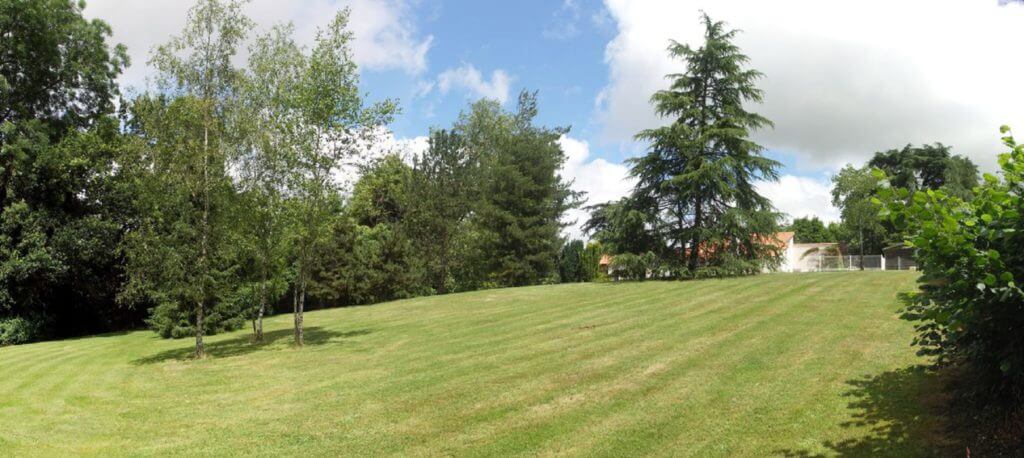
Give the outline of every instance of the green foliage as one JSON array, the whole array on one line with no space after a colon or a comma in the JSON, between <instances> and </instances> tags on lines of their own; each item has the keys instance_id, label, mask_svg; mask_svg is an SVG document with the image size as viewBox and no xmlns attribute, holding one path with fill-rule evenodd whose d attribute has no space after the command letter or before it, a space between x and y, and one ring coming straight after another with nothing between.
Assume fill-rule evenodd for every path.
<instances>
[{"instance_id":1,"label":"green foliage","mask_svg":"<svg viewBox=\"0 0 1024 458\"><path fill-rule=\"evenodd\" d=\"M648 230L657 223L657 219L646 211L637 201L629 197L625 197L617 201L593 205L586 208L590 213L589 218L582 228L584 232L591 234L594 240L598 241L612 253L637 253L649 251L658 252L664 251L665 244L657 231Z\"/></svg>"},{"instance_id":2,"label":"green foliage","mask_svg":"<svg viewBox=\"0 0 1024 458\"><path fill-rule=\"evenodd\" d=\"M811 217L803 217L794 219L784 230L795 232L795 238L797 243L813 243L836 242L837 238L832 226L826 226L817 216Z\"/></svg>"},{"instance_id":3,"label":"green foliage","mask_svg":"<svg viewBox=\"0 0 1024 458\"><path fill-rule=\"evenodd\" d=\"M610 273L613 278L617 280L631 280L644 281L650 275L657 276L659 273L657 256L652 252L647 252L643 254L623 253L615 255L612 259L610 269Z\"/></svg>"},{"instance_id":4,"label":"green foliage","mask_svg":"<svg viewBox=\"0 0 1024 458\"><path fill-rule=\"evenodd\" d=\"M998 157L1003 178L985 174L984 183L973 190L974 200L966 201L943 190L927 190L911 193L909 189L884 187L879 194L883 214L908 234L907 245L916 249L916 260L922 273L919 292L907 296L904 318L918 322L915 344L921 347L921 354L938 355L940 363L966 363L978 380L975 386L978 391L990 395L1006 406L1024 396L1024 321L1024 295L1018 282L1024 277L1024 197L1024 146L1017 144L1004 126L1004 141L1011 151Z\"/></svg>"},{"instance_id":5,"label":"green foliage","mask_svg":"<svg viewBox=\"0 0 1024 458\"><path fill-rule=\"evenodd\" d=\"M868 162L867 167L881 169L889 175L892 186L907 189L912 193L919 190L942 189L949 195L954 195L966 200L970 199L971 191L978 183L978 173L976 165L964 156L950 154L950 147L936 143L917 147L907 145L901 149L893 149L882 152L876 152L872 159Z\"/></svg>"},{"instance_id":6,"label":"green foliage","mask_svg":"<svg viewBox=\"0 0 1024 458\"><path fill-rule=\"evenodd\" d=\"M764 260L768 264L779 255L772 245L757 235L773 234L777 231L779 217L768 200L755 190L755 181L777 179L779 163L762 155L763 148L748 138L752 131L772 125L769 120L744 108L747 103L762 101L762 92L755 84L762 74L746 67L748 59L733 42L737 32L703 15L704 43L698 50L673 41L668 49L671 56L686 62L685 73L667 75L671 80L670 88L656 92L651 98L657 114L673 120L672 124L639 132L637 139L650 143L649 153L630 160L631 175L638 180L633 197L635 204L650 216L644 220L668 245L667 252L676 258L685 256L687 269L692 272L704 265L716 264L715 258L724 256L745 258L753 262Z\"/></svg>"},{"instance_id":7,"label":"green foliage","mask_svg":"<svg viewBox=\"0 0 1024 458\"><path fill-rule=\"evenodd\" d=\"M31 319L20 316L0 320L0 347L25 343L38 339L41 335L41 331L43 324L37 319Z\"/></svg>"},{"instance_id":8,"label":"green foliage","mask_svg":"<svg viewBox=\"0 0 1024 458\"><path fill-rule=\"evenodd\" d=\"M436 130L431 132L428 149L414 160L413 172L408 183L406 193L408 197L405 228L414 240L414 244L426 271L427 280L436 293L443 294L454 287L452 273L463 269L467 261L465 249L461 249L469 229L467 222L478 200L479 185L477 178L481 174L478 152L468 148L464 136L454 131Z\"/></svg>"},{"instance_id":9,"label":"green foliage","mask_svg":"<svg viewBox=\"0 0 1024 458\"><path fill-rule=\"evenodd\" d=\"M410 240L395 226L381 223L374 226L361 225L346 217L341 217L336 221L322 256L317 257L312 267L312 276L310 282L310 295L335 305L368 304L425 294L425 288Z\"/></svg>"},{"instance_id":10,"label":"green foliage","mask_svg":"<svg viewBox=\"0 0 1024 458\"><path fill-rule=\"evenodd\" d=\"M70 335L114 329L135 323L136 313L119 310L112 300L122 274L116 246L132 214L123 201L132 192L115 165L123 138L117 131L117 122L109 117L117 92L116 79L128 61L124 46L107 44L112 31L106 23L82 17L82 3L62 0L36 1L4 0L0 2L0 168L0 319L12 323L32 323L30 327L11 323L10 333L20 339Z\"/></svg>"},{"instance_id":11,"label":"green foliage","mask_svg":"<svg viewBox=\"0 0 1024 458\"><path fill-rule=\"evenodd\" d=\"M600 262L601 258L605 253L602 244L598 242L589 242L586 246L581 256L581 269L582 281L594 281L598 278L600 271Z\"/></svg>"},{"instance_id":12,"label":"green foliage","mask_svg":"<svg viewBox=\"0 0 1024 458\"><path fill-rule=\"evenodd\" d=\"M563 246L559 256L559 274L560 282L565 283L569 283L587 281L585 271L584 263L585 249L584 243L580 240L572 240Z\"/></svg>"},{"instance_id":13,"label":"green foliage","mask_svg":"<svg viewBox=\"0 0 1024 458\"><path fill-rule=\"evenodd\" d=\"M876 208L871 201L878 188L877 180L868 167L856 168L848 164L833 177L832 204L840 209L844 231L836 235L840 241L847 242L851 249L862 254L878 254L886 244L886 230L882 225Z\"/></svg>"},{"instance_id":14,"label":"green foliage","mask_svg":"<svg viewBox=\"0 0 1024 458\"><path fill-rule=\"evenodd\" d=\"M536 93L520 93L518 109L515 113L506 113L493 101L484 100L476 103L456 129L467 139L469 147L479 152L482 168L480 199L475 206L473 228L476 232L471 243L477 244L471 255L478 267L479 282L489 281L500 286L519 286L539 283L556 272L561 229L565 226L561 219L565 211L578 205L578 197L558 173L565 160L565 155L557 141L567 130L534 126L533 121L537 113Z\"/></svg>"}]
</instances>

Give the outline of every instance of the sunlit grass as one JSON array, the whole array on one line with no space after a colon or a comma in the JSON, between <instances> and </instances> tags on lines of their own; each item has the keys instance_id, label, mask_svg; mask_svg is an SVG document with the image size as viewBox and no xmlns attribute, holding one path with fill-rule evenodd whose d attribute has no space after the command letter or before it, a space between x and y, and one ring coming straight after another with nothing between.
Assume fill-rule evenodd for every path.
<instances>
[{"instance_id":1,"label":"sunlit grass","mask_svg":"<svg viewBox=\"0 0 1024 458\"><path fill-rule=\"evenodd\" d=\"M730 280L561 285L486 291L308 313L307 348L291 348L290 315L270 318L266 345L250 345L247 331L210 338L208 359L190 360L190 340L166 341L144 331L0 349L0 455L271 454L359 455L374 454L430 455L591 454L727 455L871 453L924 453L941 421L928 415L919 399L933 387L913 366L925 362L914 355L911 325L898 319L896 293L913 288L912 273L855 272L812 274L777 274Z\"/></svg>"}]
</instances>

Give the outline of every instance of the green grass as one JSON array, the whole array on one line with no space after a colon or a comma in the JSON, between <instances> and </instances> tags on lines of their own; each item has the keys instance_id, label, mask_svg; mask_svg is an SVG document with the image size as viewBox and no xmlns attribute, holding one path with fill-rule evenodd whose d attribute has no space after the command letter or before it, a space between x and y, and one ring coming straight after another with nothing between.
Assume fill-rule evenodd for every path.
<instances>
[{"instance_id":1,"label":"green grass","mask_svg":"<svg viewBox=\"0 0 1024 458\"><path fill-rule=\"evenodd\" d=\"M896 293L913 288L914 274L886 272L779 274L729 280L563 285L486 291L308 313L308 346L292 349L289 314L269 319L267 345L251 345L246 331L209 338L210 359L193 361L190 340L163 340L146 331L0 348L0 455L259 455L282 454L347 455L595 455L925 454L941 437L942 419L928 409L937 387L911 349L912 326L898 319Z\"/></svg>"}]
</instances>

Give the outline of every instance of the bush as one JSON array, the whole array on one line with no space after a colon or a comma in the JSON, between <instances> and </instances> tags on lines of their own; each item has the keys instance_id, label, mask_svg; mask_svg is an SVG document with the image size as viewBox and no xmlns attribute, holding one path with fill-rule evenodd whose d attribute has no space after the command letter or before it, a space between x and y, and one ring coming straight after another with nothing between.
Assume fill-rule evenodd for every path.
<instances>
[{"instance_id":1,"label":"bush","mask_svg":"<svg viewBox=\"0 0 1024 458\"><path fill-rule=\"evenodd\" d=\"M611 275L617 280L637 280L642 281L646 279L649 273L653 273L657 271L657 258L652 252L648 252L641 255L629 253L623 253L614 256L611 263Z\"/></svg>"},{"instance_id":2,"label":"bush","mask_svg":"<svg viewBox=\"0 0 1024 458\"><path fill-rule=\"evenodd\" d=\"M14 345L28 342L39 338L42 327L41 322L19 317L0 320L0 346Z\"/></svg>"},{"instance_id":3,"label":"bush","mask_svg":"<svg viewBox=\"0 0 1024 458\"><path fill-rule=\"evenodd\" d=\"M924 355L935 355L939 364L962 363L977 377L975 394L993 395L998 399L1021 399L1024 392L1024 294L1018 281L1024 279L1024 159L1024 148L1008 136L1003 139L1012 151L999 157L1003 179L986 173L983 184L974 190L975 198L968 202L939 190L918 191L912 195L906 189L890 189L884 180L876 203L883 204L882 213L908 234L907 245L916 249L918 267L922 272L919 292L904 295L906 307L902 317L917 322L918 335L914 342Z\"/></svg>"}]
</instances>

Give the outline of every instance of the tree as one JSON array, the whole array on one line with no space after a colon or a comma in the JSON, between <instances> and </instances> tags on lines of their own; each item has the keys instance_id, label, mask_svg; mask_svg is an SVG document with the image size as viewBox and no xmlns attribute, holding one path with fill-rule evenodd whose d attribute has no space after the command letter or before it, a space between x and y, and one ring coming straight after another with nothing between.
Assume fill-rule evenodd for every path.
<instances>
[{"instance_id":1,"label":"tree","mask_svg":"<svg viewBox=\"0 0 1024 458\"><path fill-rule=\"evenodd\" d=\"M605 252L600 242L591 242L587 244L582 256L582 281L593 281L598 278L600 267L600 261Z\"/></svg>"},{"instance_id":2,"label":"tree","mask_svg":"<svg viewBox=\"0 0 1024 458\"><path fill-rule=\"evenodd\" d=\"M760 234L775 234L779 217L768 199L758 193L754 187L756 180L777 180L779 163L761 155L763 148L747 138L751 131L771 125L769 120L745 109L744 103L762 101L762 91L754 85L763 74L745 67L748 59L732 42L737 32L726 29L724 23L714 21L705 14L703 18L705 43L698 49L673 41L668 49L671 56L687 61L685 73L667 75L672 80L670 88L656 92L651 98L658 115L672 119L670 125L641 131L635 138L650 143L649 153L630 160L631 175L638 180L632 199L647 205L647 211L655 222L652 229L658 231L677 253L686 255L686 267L691 273L704 265L739 258L752 265L769 263L778 258L777 249Z\"/></svg>"},{"instance_id":3,"label":"tree","mask_svg":"<svg viewBox=\"0 0 1024 458\"><path fill-rule=\"evenodd\" d=\"M428 149L414 160L413 170L408 188L409 201L407 230L415 237L417 248L422 252L428 280L436 293L441 294L448 292L453 264L460 264L457 247L461 233L477 199L477 178L480 172L479 160L467 146L464 137L455 131L437 130L431 132Z\"/></svg>"},{"instance_id":4,"label":"tree","mask_svg":"<svg viewBox=\"0 0 1024 458\"><path fill-rule=\"evenodd\" d=\"M911 192L928 189L944 189L949 193L968 199L972 190L978 183L976 166L967 157L950 154L950 147L938 143L916 147L908 144L901 149L892 149L882 152L876 152L867 165L871 168L878 168L886 172L891 178L893 186L907 189Z\"/></svg>"},{"instance_id":5,"label":"tree","mask_svg":"<svg viewBox=\"0 0 1024 458\"><path fill-rule=\"evenodd\" d=\"M111 113L118 93L116 79L128 62L125 47L108 43L112 30L101 20L86 20L82 15L83 3L57 0L40 1L0 0L0 326L9 337L0 336L0 345L53 336L64 336L111 330L137 323L138 313L114 306L114 295L122 273L117 246L132 215L125 199L133 193L118 166L120 149L126 141Z\"/></svg>"},{"instance_id":6,"label":"tree","mask_svg":"<svg viewBox=\"0 0 1024 458\"><path fill-rule=\"evenodd\" d=\"M565 283L572 283L585 281L584 264L585 248L584 243L580 240L571 240L562 247L559 258L559 274L560 282Z\"/></svg>"},{"instance_id":7,"label":"tree","mask_svg":"<svg viewBox=\"0 0 1024 458\"><path fill-rule=\"evenodd\" d=\"M799 243L813 243L836 242L836 234L829 229L817 216L811 217L803 217L794 219L786 230L795 232L795 240Z\"/></svg>"},{"instance_id":8,"label":"tree","mask_svg":"<svg viewBox=\"0 0 1024 458\"><path fill-rule=\"evenodd\" d=\"M861 265L863 270L863 257L866 251L880 252L884 239L884 230L878 216L878 209L871 201L877 189L877 180L868 168L855 168L851 165L846 165L838 174L833 177L832 203L840 209L843 224L850 233L850 240L860 253Z\"/></svg>"},{"instance_id":9,"label":"tree","mask_svg":"<svg viewBox=\"0 0 1024 458\"><path fill-rule=\"evenodd\" d=\"M468 141L469 147L479 152L484 171L481 180L480 200L475 207L474 222L477 263L486 277L484 281L503 286L519 286L537 283L552 276L555 272L564 212L578 204L577 196L558 173L565 160L565 155L557 141L567 130L538 127L532 124L537 112L536 94L523 91L519 97L518 110L514 113L504 113L495 101L484 100L476 103L458 128Z\"/></svg>"},{"instance_id":10,"label":"tree","mask_svg":"<svg viewBox=\"0 0 1024 458\"><path fill-rule=\"evenodd\" d=\"M303 313L312 265L319 249L324 242L331 223L329 202L337 192L338 184L331 174L346 160L358 155L377 127L388 123L397 109L393 102L385 101L366 107L359 89L357 67L351 56L350 43L353 35L347 29L349 10L339 12L325 28L318 30L312 52L302 63L294 108L296 115L295 133L300 142L289 184L296 194L299 212L296 239L296 274L293 301L296 345L303 345Z\"/></svg>"},{"instance_id":11,"label":"tree","mask_svg":"<svg viewBox=\"0 0 1024 458\"><path fill-rule=\"evenodd\" d=\"M590 216L582 228L583 232L589 234L607 250L611 253L644 253L649 252L664 253L666 244L660 237L659 231L649 230L657 224L657 219L645 210L646 205L639 204L630 197L624 197L618 201L602 203L587 207L590 212Z\"/></svg>"},{"instance_id":12,"label":"tree","mask_svg":"<svg viewBox=\"0 0 1024 458\"><path fill-rule=\"evenodd\" d=\"M288 234L291 224L286 199L289 173L294 164L298 144L292 133L296 98L295 88L301 76L303 57L300 49L292 39L293 26L275 26L271 31L256 38L250 49L248 70L243 74L239 87L240 103L234 113L233 124L238 132L239 141L238 162L238 180L242 193L242 202L246 210L244 220L246 237L241 237L256 263L249 276L253 279L254 289L251 300L255 303L253 322L255 339L260 342L263 337L263 319L269 304L277 301L287 291L289 258L291 251L291 240Z\"/></svg>"},{"instance_id":13,"label":"tree","mask_svg":"<svg viewBox=\"0 0 1024 458\"><path fill-rule=\"evenodd\" d=\"M155 49L150 62L158 72L162 95L138 100L134 112L149 150L142 158L149 171L146 190L139 199L147 214L146 227L133 237L129 259L131 278L130 291L147 295L161 303L162 309L176 315L193 315L197 357L204 357L203 337L206 330L205 320L209 305L223 295L227 277L235 266L231 258L232 203L233 191L231 180L227 173L233 141L228 121L237 99L239 73L230 62L253 23L243 15L239 1L200 0L189 12L182 34ZM168 259L178 259L184 265L168 266Z\"/></svg>"}]
</instances>

